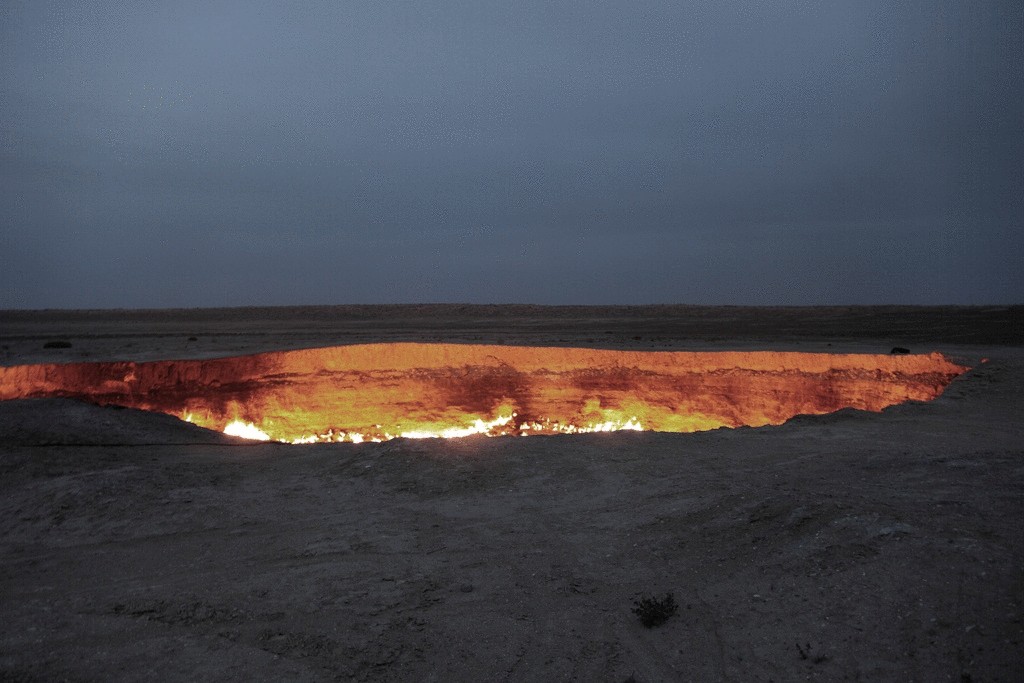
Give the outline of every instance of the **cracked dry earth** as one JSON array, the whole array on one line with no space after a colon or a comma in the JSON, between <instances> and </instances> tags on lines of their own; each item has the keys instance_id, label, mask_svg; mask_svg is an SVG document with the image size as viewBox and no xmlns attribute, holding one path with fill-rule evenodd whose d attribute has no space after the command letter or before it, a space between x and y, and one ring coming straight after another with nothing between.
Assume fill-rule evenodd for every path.
<instances>
[{"instance_id":1,"label":"cracked dry earth","mask_svg":"<svg viewBox=\"0 0 1024 683\"><path fill-rule=\"evenodd\" d=\"M1024 353L1001 347L932 403L898 406L878 415L848 411L761 429L722 430L691 435L650 433L297 446L245 443L158 415L54 400L0 402L0 679L20 681L252 680L481 681L768 680L1017 681L1022 677L1024 577L1024 446L1020 423L1024 401ZM672 591L680 611L659 628L645 629L631 612L634 599Z\"/></svg>"}]
</instances>

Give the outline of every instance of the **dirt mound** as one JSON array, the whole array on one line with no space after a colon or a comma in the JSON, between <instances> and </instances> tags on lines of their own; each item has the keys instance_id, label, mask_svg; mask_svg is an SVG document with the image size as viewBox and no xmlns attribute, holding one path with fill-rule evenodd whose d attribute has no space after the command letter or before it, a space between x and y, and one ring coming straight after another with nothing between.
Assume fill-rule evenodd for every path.
<instances>
[{"instance_id":1,"label":"dirt mound","mask_svg":"<svg viewBox=\"0 0 1024 683\"><path fill-rule=\"evenodd\" d=\"M0 435L5 446L78 445L211 444L237 443L237 439L187 423L168 415L118 407L101 407L69 399L27 399L0 402Z\"/></svg>"}]
</instances>

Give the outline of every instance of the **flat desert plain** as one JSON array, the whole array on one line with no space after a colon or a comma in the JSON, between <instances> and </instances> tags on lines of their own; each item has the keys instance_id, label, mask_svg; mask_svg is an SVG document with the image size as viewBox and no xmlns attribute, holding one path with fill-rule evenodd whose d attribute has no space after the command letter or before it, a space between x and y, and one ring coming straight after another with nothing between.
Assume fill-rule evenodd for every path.
<instances>
[{"instance_id":1,"label":"flat desert plain","mask_svg":"<svg viewBox=\"0 0 1024 683\"><path fill-rule=\"evenodd\" d=\"M1024 673L1024 307L883 307L785 308L450 306L353 306L228 310L0 312L0 364L194 358L367 342L430 341L657 350L770 350L883 353L898 345L919 353L938 351L971 368L933 402L794 419L781 426L678 434L643 432L297 446L246 442L160 415L51 398L0 402L0 679L17 681L336 681L1021 681ZM661 626L646 629L632 612L635 600L672 593L679 610ZM58 339L70 348L43 348Z\"/></svg>"}]
</instances>

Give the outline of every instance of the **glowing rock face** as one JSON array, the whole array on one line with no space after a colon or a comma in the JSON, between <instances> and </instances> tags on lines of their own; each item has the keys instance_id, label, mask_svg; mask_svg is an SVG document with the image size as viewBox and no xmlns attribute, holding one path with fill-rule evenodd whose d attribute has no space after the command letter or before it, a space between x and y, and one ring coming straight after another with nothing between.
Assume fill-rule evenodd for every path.
<instances>
[{"instance_id":1,"label":"glowing rock face","mask_svg":"<svg viewBox=\"0 0 1024 683\"><path fill-rule=\"evenodd\" d=\"M798 414L824 414L848 407L873 411L910 400L927 401L936 398L953 378L968 370L939 354L919 355L814 354L782 352L652 352L559 348L404 343L345 346L205 360L30 365L0 368L0 400L35 397L65 397L168 413L205 427L251 438L298 442L383 440L400 436L408 438L574 433L628 429L689 432L725 427L779 424Z\"/></svg>"}]
</instances>

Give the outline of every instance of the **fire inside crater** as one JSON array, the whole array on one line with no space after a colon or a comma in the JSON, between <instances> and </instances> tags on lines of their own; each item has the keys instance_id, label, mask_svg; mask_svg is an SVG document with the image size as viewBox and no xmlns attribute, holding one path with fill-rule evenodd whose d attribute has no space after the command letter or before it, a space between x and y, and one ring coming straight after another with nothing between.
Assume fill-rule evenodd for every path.
<instances>
[{"instance_id":1,"label":"fire inside crater","mask_svg":"<svg viewBox=\"0 0 1024 683\"><path fill-rule=\"evenodd\" d=\"M690 352L672 351L621 351L573 348L440 344L386 343L276 352L218 359L28 365L0 368L0 400L40 397L67 397L170 414L201 426L247 438L297 443L382 441L393 438L457 438L481 433L489 436L581 433L626 430L692 432L727 427L777 425L799 414L826 414L845 408L876 411L907 401L927 401L936 398L954 378L968 370L938 353L923 355L837 354L761 351Z\"/></svg>"}]
</instances>

